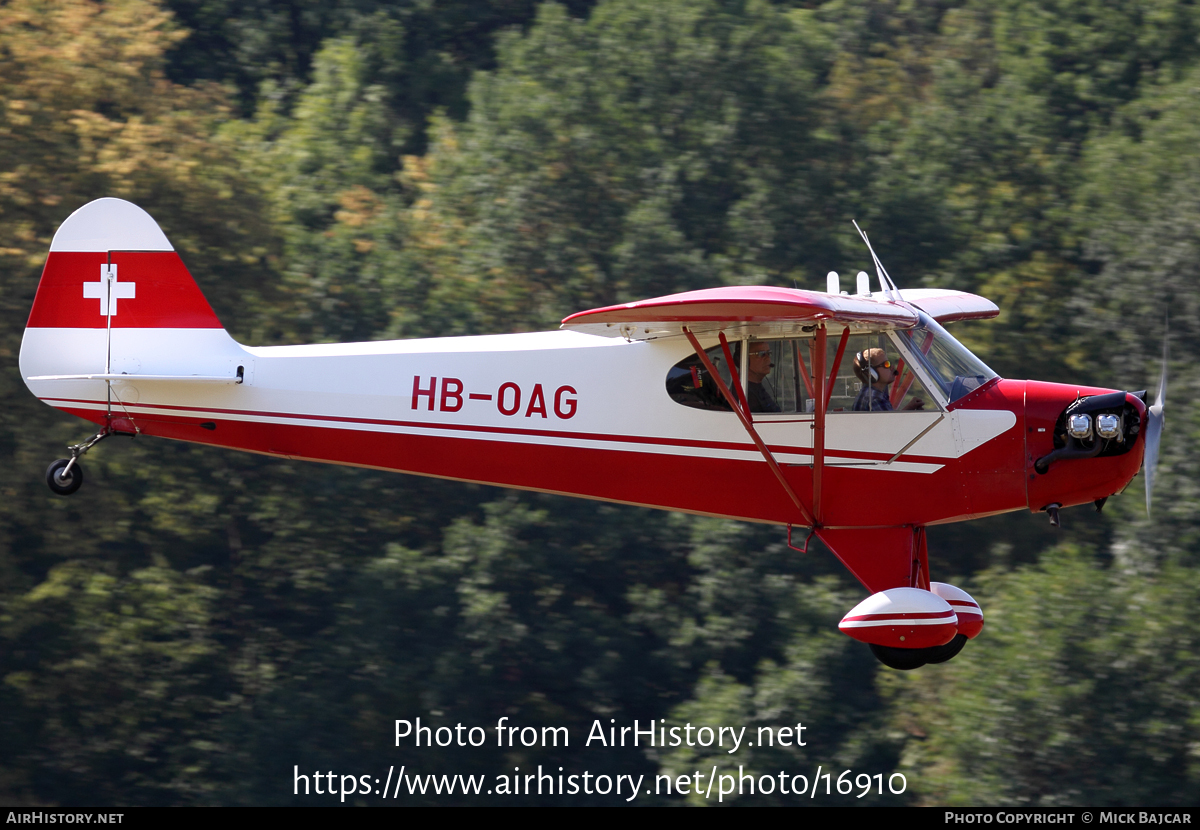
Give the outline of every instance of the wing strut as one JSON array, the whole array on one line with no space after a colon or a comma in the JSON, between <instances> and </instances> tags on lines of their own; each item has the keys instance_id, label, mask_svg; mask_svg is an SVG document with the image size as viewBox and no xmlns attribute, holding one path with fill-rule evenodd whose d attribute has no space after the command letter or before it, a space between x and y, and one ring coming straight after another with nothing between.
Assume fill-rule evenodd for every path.
<instances>
[{"instance_id":1,"label":"wing strut","mask_svg":"<svg viewBox=\"0 0 1200 830\"><path fill-rule=\"evenodd\" d=\"M752 422L753 418L749 409L749 404L745 396L741 382L738 365L733 359L728 342L723 331L719 332L719 339L723 353L729 367L734 390L740 402L740 404L748 419Z\"/></svg>"},{"instance_id":2,"label":"wing strut","mask_svg":"<svg viewBox=\"0 0 1200 830\"><path fill-rule=\"evenodd\" d=\"M823 481L825 446L826 418L829 402L834 384L849 338L850 327L844 328L829 376L825 378L825 358L827 346L827 328L822 324L815 332L815 352L812 356L814 377L817 387L814 395L815 401L814 436L813 493L813 513L819 525L823 517Z\"/></svg>"},{"instance_id":3,"label":"wing strut","mask_svg":"<svg viewBox=\"0 0 1200 830\"><path fill-rule=\"evenodd\" d=\"M825 325L818 325L815 334L815 347L812 355L814 388L813 457L812 483L813 489L813 510L815 519L819 524L822 514L822 503L826 418L828 396L826 392L825 361L827 345L827 331Z\"/></svg>"},{"instance_id":4,"label":"wing strut","mask_svg":"<svg viewBox=\"0 0 1200 830\"><path fill-rule=\"evenodd\" d=\"M829 375L828 387L826 387L824 399L826 408L827 408L845 350L849 337L850 331L849 327L845 327L841 334L838 348Z\"/></svg>"},{"instance_id":5,"label":"wing strut","mask_svg":"<svg viewBox=\"0 0 1200 830\"><path fill-rule=\"evenodd\" d=\"M811 527L815 524L811 516L785 477L779 465L766 445L756 431L750 419L748 411L744 411L740 403L740 398L735 396L710 360L697 339L686 325L681 328L706 369L739 419L771 470L790 499L797 508L805 524Z\"/></svg>"}]
</instances>

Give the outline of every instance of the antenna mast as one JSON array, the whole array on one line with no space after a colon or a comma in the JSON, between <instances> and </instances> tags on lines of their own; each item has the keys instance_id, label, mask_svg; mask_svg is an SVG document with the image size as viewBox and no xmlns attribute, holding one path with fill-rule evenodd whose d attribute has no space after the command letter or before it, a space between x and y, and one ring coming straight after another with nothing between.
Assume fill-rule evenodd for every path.
<instances>
[{"instance_id":1,"label":"antenna mast","mask_svg":"<svg viewBox=\"0 0 1200 830\"><path fill-rule=\"evenodd\" d=\"M894 283L876 254L867 236L858 225L856 221L852 219L852 222L866 245L869 251L877 270L877 275L882 290L889 299L896 300L900 299L899 290Z\"/></svg>"}]
</instances>

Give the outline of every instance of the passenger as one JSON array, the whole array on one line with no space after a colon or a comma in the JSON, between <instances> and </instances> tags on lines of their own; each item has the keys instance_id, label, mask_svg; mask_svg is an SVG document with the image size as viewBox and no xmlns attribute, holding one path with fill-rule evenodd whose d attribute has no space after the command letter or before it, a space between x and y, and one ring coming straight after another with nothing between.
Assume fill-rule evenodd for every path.
<instances>
[{"instance_id":1,"label":"passenger","mask_svg":"<svg viewBox=\"0 0 1200 830\"><path fill-rule=\"evenodd\" d=\"M758 341L750 341L748 345L747 396L750 412L781 412L780 408L764 381L772 369L771 350L767 343Z\"/></svg>"},{"instance_id":2,"label":"passenger","mask_svg":"<svg viewBox=\"0 0 1200 830\"><path fill-rule=\"evenodd\" d=\"M854 373L864 385L853 405L853 411L894 411L888 390L891 383L896 379L897 371L892 361L888 359L882 348L872 348L856 353L854 360ZM924 404L923 400L915 398L904 408L908 410L922 409Z\"/></svg>"}]
</instances>

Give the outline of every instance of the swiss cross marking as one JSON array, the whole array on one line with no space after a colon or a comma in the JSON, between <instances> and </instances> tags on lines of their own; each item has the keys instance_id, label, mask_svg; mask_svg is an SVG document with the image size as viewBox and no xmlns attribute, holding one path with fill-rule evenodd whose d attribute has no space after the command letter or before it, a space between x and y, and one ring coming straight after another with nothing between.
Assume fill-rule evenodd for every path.
<instances>
[{"instance_id":1,"label":"swiss cross marking","mask_svg":"<svg viewBox=\"0 0 1200 830\"><path fill-rule=\"evenodd\" d=\"M100 299L100 316L109 316L109 296L112 300L111 316L116 316L118 307L117 300L122 299L134 299L136 283L129 282L120 284L117 280L117 265L102 264L99 283L83 283L83 298L88 299Z\"/></svg>"}]
</instances>

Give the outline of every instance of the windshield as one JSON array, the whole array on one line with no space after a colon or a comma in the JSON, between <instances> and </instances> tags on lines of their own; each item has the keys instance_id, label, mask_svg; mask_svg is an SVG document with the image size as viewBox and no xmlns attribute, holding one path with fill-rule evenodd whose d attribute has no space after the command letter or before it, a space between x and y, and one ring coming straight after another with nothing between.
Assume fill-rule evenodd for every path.
<instances>
[{"instance_id":1,"label":"windshield","mask_svg":"<svg viewBox=\"0 0 1200 830\"><path fill-rule=\"evenodd\" d=\"M915 328L898 332L914 354L923 363L946 396L948 402L953 402L997 376L994 372L955 339L935 321L924 313L920 313L920 325Z\"/></svg>"}]
</instances>

